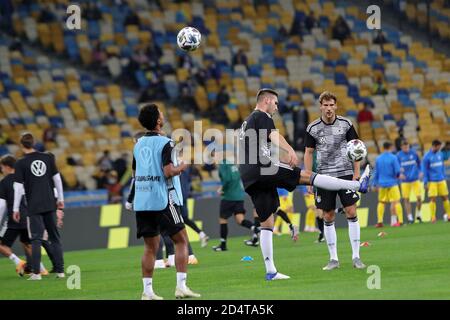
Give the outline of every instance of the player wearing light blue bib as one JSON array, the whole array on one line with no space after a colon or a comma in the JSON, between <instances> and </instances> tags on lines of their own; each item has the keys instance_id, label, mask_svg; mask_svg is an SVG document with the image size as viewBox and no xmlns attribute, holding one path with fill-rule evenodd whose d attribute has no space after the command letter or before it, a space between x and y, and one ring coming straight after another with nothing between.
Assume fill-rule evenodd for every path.
<instances>
[{"instance_id":1,"label":"player wearing light blue bib","mask_svg":"<svg viewBox=\"0 0 450 320\"><path fill-rule=\"evenodd\" d=\"M138 140L134 147L133 156L134 196L133 205L136 212L137 238L144 237L145 250L142 259L143 295L142 300L163 300L153 290L152 279L156 256L159 247L161 230L170 236L175 245L175 264L177 271L177 283L175 291L175 298L201 297L200 295L191 291L186 285L188 257L188 238L179 208L183 203L183 199L179 177L180 173L188 167L185 163L178 165L176 157L172 155L173 141L161 135L165 117L155 104L146 104L141 108L138 118L142 126L149 131Z\"/></svg>"}]
</instances>

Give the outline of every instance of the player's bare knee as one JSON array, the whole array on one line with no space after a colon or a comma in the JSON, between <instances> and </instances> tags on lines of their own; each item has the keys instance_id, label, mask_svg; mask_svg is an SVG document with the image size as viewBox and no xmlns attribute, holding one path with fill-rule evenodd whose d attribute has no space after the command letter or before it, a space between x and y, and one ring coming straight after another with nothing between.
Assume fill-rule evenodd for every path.
<instances>
[{"instance_id":1,"label":"player's bare knee","mask_svg":"<svg viewBox=\"0 0 450 320\"><path fill-rule=\"evenodd\" d=\"M357 217L357 214L356 205L351 205L353 206L345 207L344 209L346 216L347 220L348 218L349 220Z\"/></svg>"},{"instance_id":2,"label":"player's bare knee","mask_svg":"<svg viewBox=\"0 0 450 320\"><path fill-rule=\"evenodd\" d=\"M179 245L187 245L188 241L187 238L188 240L186 233L185 234L185 229L184 229L179 232L171 236L171 238L176 246Z\"/></svg>"},{"instance_id":3,"label":"player's bare knee","mask_svg":"<svg viewBox=\"0 0 450 320\"><path fill-rule=\"evenodd\" d=\"M331 210L323 210L323 219L326 221L334 221L335 219L335 210L333 209Z\"/></svg>"},{"instance_id":4,"label":"player's bare knee","mask_svg":"<svg viewBox=\"0 0 450 320\"><path fill-rule=\"evenodd\" d=\"M234 217L237 224L241 224L244 219L244 215L242 214L236 214L235 217Z\"/></svg>"},{"instance_id":5,"label":"player's bare knee","mask_svg":"<svg viewBox=\"0 0 450 320\"><path fill-rule=\"evenodd\" d=\"M267 219L268 220L262 221L260 223L262 228L269 228L273 229L274 227L274 223L273 214L272 216Z\"/></svg>"}]
</instances>

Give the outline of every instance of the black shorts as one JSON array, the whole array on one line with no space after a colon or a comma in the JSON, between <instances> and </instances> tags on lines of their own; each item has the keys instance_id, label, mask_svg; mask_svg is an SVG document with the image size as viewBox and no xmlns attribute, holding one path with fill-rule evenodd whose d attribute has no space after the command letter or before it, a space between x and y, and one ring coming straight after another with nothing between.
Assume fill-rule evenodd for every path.
<instances>
[{"instance_id":1,"label":"black shorts","mask_svg":"<svg viewBox=\"0 0 450 320\"><path fill-rule=\"evenodd\" d=\"M297 167L291 170L281 167L278 170L274 175L261 175L256 183L254 183L247 188L246 191L251 198L259 218L262 223L270 217L270 215L275 213L280 205L277 188L283 188L289 191L293 191L299 184L301 170Z\"/></svg>"},{"instance_id":2,"label":"black shorts","mask_svg":"<svg viewBox=\"0 0 450 320\"><path fill-rule=\"evenodd\" d=\"M231 217L234 213L234 215L239 214L245 214L244 201L239 201L221 200L220 207L220 218L227 219Z\"/></svg>"},{"instance_id":3,"label":"black shorts","mask_svg":"<svg viewBox=\"0 0 450 320\"><path fill-rule=\"evenodd\" d=\"M3 233L3 230L0 231L0 243L10 248L11 248L17 238L20 237L20 242L24 243L25 244L29 244L31 243L27 229L16 229L6 228Z\"/></svg>"},{"instance_id":4,"label":"black shorts","mask_svg":"<svg viewBox=\"0 0 450 320\"><path fill-rule=\"evenodd\" d=\"M137 234L137 238L145 237L153 237L157 236L163 232L169 236L173 235L185 228L183 217L181 215L179 206L169 204L166 209L159 211L136 211Z\"/></svg>"},{"instance_id":5,"label":"black shorts","mask_svg":"<svg viewBox=\"0 0 450 320\"><path fill-rule=\"evenodd\" d=\"M315 197L315 203L317 208L326 211L336 210L336 196L339 195L340 200L344 208L352 205L358 202L360 198L357 192L350 190L329 191L324 189L316 188ZM344 176L338 178L348 180L354 179L352 175Z\"/></svg>"}]
</instances>

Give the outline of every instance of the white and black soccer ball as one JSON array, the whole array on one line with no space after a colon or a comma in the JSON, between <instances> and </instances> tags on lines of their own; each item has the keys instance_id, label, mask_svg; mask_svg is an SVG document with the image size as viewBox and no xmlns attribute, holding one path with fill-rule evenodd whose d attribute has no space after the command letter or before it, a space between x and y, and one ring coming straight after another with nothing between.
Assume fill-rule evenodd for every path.
<instances>
[{"instance_id":1,"label":"white and black soccer ball","mask_svg":"<svg viewBox=\"0 0 450 320\"><path fill-rule=\"evenodd\" d=\"M193 51L197 49L200 45L201 43L201 34L196 28L190 27L186 27L182 29L178 32L177 39L177 43L179 48L185 51Z\"/></svg>"},{"instance_id":2,"label":"white and black soccer ball","mask_svg":"<svg viewBox=\"0 0 450 320\"><path fill-rule=\"evenodd\" d=\"M348 158L352 161L360 161L365 158L367 154L367 150L366 147L362 141L358 139L350 140L347 144L347 154Z\"/></svg>"}]
</instances>

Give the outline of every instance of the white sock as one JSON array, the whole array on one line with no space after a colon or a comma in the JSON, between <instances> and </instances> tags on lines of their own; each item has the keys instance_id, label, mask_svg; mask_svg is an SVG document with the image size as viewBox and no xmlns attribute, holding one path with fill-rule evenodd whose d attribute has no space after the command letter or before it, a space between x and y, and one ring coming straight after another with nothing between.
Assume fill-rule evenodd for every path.
<instances>
[{"instance_id":1,"label":"white sock","mask_svg":"<svg viewBox=\"0 0 450 320\"><path fill-rule=\"evenodd\" d=\"M165 266L164 263L164 259L157 259L159 260L155 260L155 267L160 266Z\"/></svg>"},{"instance_id":2,"label":"white sock","mask_svg":"<svg viewBox=\"0 0 450 320\"><path fill-rule=\"evenodd\" d=\"M152 284L152 278L143 278L143 283L144 293L145 293L150 296L154 294Z\"/></svg>"},{"instance_id":3,"label":"white sock","mask_svg":"<svg viewBox=\"0 0 450 320\"><path fill-rule=\"evenodd\" d=\"M190 259L194 259L195 257L196 256L192 254L191 256L190 254L188 258Z\"/></svg>"},{"instance_id":4,"label":"white sock","mask_svg":"<svg viewBox=\"0 0 450 320\"><path fill-rule=\"evenodd\" d=\"M13 252L8 258L13 261L15 265L18 265L20 262L21 261L20 258L18 258Z\"/></svg>"},{"instance_id":5,"label":"white sock","mask_svg":"<svg viewBox=\"0 0 450 320\"><path fill-rule=\"evenodd\" d=\"M408 220L411 221L415 220L414 219L412 214L410 213L406 216L408 216Z\"/></svg>"},{"instance_id":6,"label":"white sock","mask_svg":"<svg viewBox=\"0 0 450 320\"><path fill-rule=\"evenodd\" d=\"M395 215L391 215L391 225L398 223L397 222L397 216Z\"/></svg>"},{"instance_id":7,"label":"white sock","mask_svg":"<svg viewBox=\"0 0 450 320\"><path fill-rule=\"evenodd\" d=\"M351 190L358 191L360 186L360 185L359 181L353 181L345 180L325 175L317 174L313 182L313 185L322 189L333 191L346 190Z\"/></svg>"},{"instance_id":8,"label":"white sock","mask_svg":"<svg viewBox=\"0 0 450 320\"><path fill-rule=\"evenodd\" d=\"M337 260L338 262L337 249L337 238L334 221L330 224L332 225L327 225L326 221L324 224L324 235L327 243L330 256L330 260Z\"/></svg>"},{"instance_id":9,"label":"white sock","mask_svg":"<svg viewBox=\"0 0 450 320\"><path fill-rule=\"evenodd\" d=\"M351 241L352 253L352 259L359 258L360 242L360 226L357 218L356 216L356 221L354 221L348 220L349 235L350 243Z\"/></svg>"},{"instance_id":10,"label":"white sock","mask_svg":"<svg viewBox=\"0 0 450 320\"><path fill-rule=\"evenodd\" d=\"M266 273L276 273L277 271L273 261L273 234L272 230L265 229L261 229L260 236L260 245L265 265L266 269Z\"/></svg>"},{"instance_id":11,"label":"white sock","mask_svg":"<svg viewBox=\"0 0 450 320\"><path fill-rule=\"evenodd\" d=\"M179 272L178 271L176 275L177 277L177 288L179 288L183 290L186 290L186 287L187 273Z\"/></svg>"},{"instance_id":12,"label":"white sock","mask_svg":"<svg viewBox=\"0 0 450 320\"><path fill-rule=\"evenodd\" d=\"M202 230L199 234L199 237L202 238L206 236L206 235Z\"/></svg>"},{"instance_id":13,"label":"white sock","mask_svg":"<svg viewBox=\"0 0 450 320\"><path fill-rule=\"evenodd\" d=\"M45 267L41 261L40 266L40 271L44 271L45 269Z\"/></svg>"},{"instance_id":14,"label":"white sock","mask_svg":"<svg viewBox=\"0 0 450 320\"><path fill-rule=\"evenodd\" d=\"M173 254L174 255L170 255L169 254L168 259L169 264L173 266L174 264L175 266L175 255Z\"/></svg>"},{"instance_id":15,"label":"white sock","mask_svg":"<svg viewBox=\"0 0 450 320\"><path fill-rule=\"evenodd\" d=\"M421 210L417 209L416 210L416 218L419 217L421 217Z\"/></svg>"}]
</instances>

